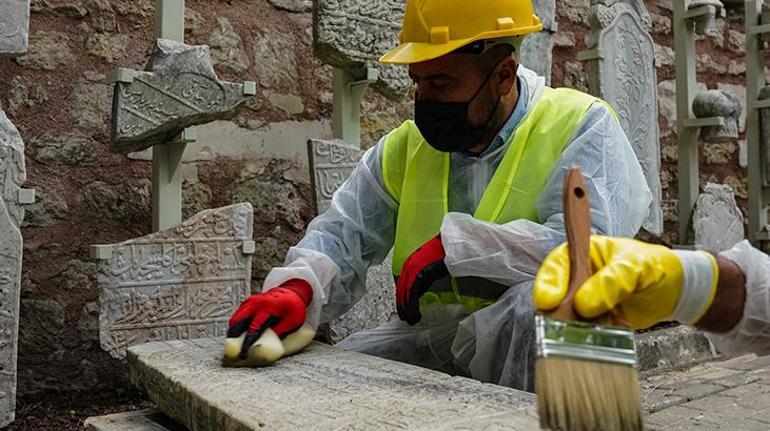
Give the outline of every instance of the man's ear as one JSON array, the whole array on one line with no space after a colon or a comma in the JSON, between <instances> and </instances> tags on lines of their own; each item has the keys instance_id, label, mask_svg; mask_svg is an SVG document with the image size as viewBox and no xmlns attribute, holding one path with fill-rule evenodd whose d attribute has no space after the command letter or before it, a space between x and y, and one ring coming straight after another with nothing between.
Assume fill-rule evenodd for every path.
<instances>
[{"instance_id":1,"label":"man's ear","mask_svg":"<svg viewBox=\"0 0 770 431\"><path fill-rule=\"evenodd\" d=\"M511 56L502 61L498 69L496 79L497 77L497 82L498 90L502 96L507 96L515 88L518 64Z\"/></svg>"}]
</instances>

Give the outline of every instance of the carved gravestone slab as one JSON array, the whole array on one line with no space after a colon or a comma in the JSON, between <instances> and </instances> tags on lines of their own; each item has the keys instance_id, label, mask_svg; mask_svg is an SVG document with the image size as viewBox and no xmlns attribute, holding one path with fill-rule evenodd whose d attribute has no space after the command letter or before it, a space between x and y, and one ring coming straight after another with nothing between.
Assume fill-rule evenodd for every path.
<instances>
[{"instance_id":1,"label":"carved gravestone slab","mask_svg":"<svg viewBox=\"0 0 770 431\"><path fill-rule=\"evenodd\" d=\"M367 293L354 307L341 317L329 324L329 335L332 342L338 342L355 332L366 329L372 329L395 318L395 287L391 269L392 257L390 256L380 265L375 265L368 270L366 283ZM310 140L308 144L308 152L311 181L314 192L317 213L321 214L329 208L334 192L346 181L365 152L342 141Z\"/></svg>"},{"instance_id":2,"label":"carved gravestone slab","mask_svg":"<svg viewBox=\"0 0 770 431\"><path fill-rule=\"evenodd\" d=\"M225 336L229 317L250 292L251 258L244 253L244 245L252 242L253 212L251 204L243 203L227 207L203 211L180 225L170 229L110 246L112 252L99 261L98 280L100 287L100 340L102 348L117 358L123 358L127 347L145 342Z\"/></svg>"},{"instance_id":3,"label":"carved gravestone slab","mask_svg":"<svg viewBox=\"0 0 770 431\"><path fill-rule=\"evenodd\" d=\"M314 53L322 62L346 70L352 70L364 67L372 67L380 70L380 75L377 82L373 84L374 88L386 97L395 98L402 98L411 82L408 76L406 67L379 64L378 59L397 44L406 2L401 0L364 1L359 0L314 0Z\"/></svg>"},{"instance_id":4,"label":"carved gravestone slab","mask_svg":"<svg viewBox=\"0 0 770 431\"><path fill-rule=\"evenodd\" d=\"M519 62L539 75L545 77L546 81L546 85L550 85L552 64L552 47L553 49L552 34L556 31L555 16L556 0L534 0L533 3L536 13L541 20L544 27L543 31L529 35L525 37L521 46L519 56Z\"/></svg>"},{"instance_id":5,"label":"carved gravestone slab","mask_svg":"<svg viewBox=\"0 0 770 431\"><path fill-rule=\"evenodd\" d=\"M693 226L695 238L694 242L697 248L716 254L729 249L744 239L744 218L736 203L733 190L730 186L720 184L708 183L698 198L693 216Z\"/></svg>"},{"instance_id":6,"label":"carved gravestone slab","mask_svg":"<svg viewBox=\"0 0 770 431\"><path fill-rule=\"evenodd\" d=\"M242 104L251 96L244 95L244 85L219 80L213 68L208 46L191 46L171 40L158 39L144 72L125 71L128 75L115 84L112 109L111 151L125 154L168 142L187 127L213 121L233 118Z\"/></svg>"},{"instance_id":7,"label":"carved gravestone slab","mask_svg":"<svg viewBox=\"0 0 770 431\"><path fill-rule=\"evenodd\" d=\"M167 415L192 431L212 430L225 431L270 430L370 430L385 431L408 430L486 430L527 431L539 429L534 394L446 374L406 364L315 343L299 354L281 359L271 367L228 369L221 367L222 339L205 339L154 343L132 347L127 355L130 378Z\"/></svg>"},{"instance_id":8,"label":"carved gravestone slab","mask_svg":"<svg viewBox=\"0 0 770 431\"><path fill-rule=\"evenodd\" d=\"M30 0L2 0L0 3L0 56L7 55L19 55L25 53L28 47L28 43Z\"/></svg>"},{"instance_id":9,"label":"carved gravestone slab","mask_svg":"<svg viewBox=\"0 0 770 431\"><path fill-rule=\"evenodd\" d=\"M591 92L609 102L617 113L621 124L634 150L643 170L653 197L648 216L643 226L648 232L658 235L662 233L663 223L661 202L662 194L660 179L660 152L656 73L654 65L654 43L649 33L651 26L651 18L642 0L592 0L590 21L592 29L588 44L588 50L598 49L602 58L589 62L589 71Z\"/></svg>"},{"instance_id":10,"label":"carved gravestone slab","mask_svg":"<svg viewBox=\"0 0 770 431\"><path fill-rule=\"evenodd\" d=\"M0 199L0 428L14 421L16 397L17 363L17 350L22 252L22 236L19 228L23 220L24 211L19 202L20 187L26 181L24 146L17 129L0 109L0 191L2 195Z\"/></svg>"}]
</instances>

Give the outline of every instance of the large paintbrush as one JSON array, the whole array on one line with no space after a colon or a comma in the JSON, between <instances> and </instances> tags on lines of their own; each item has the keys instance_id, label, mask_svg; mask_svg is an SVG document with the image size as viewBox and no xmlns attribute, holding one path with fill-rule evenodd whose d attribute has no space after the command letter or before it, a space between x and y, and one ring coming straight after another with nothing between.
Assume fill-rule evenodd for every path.
<instances>
[{"instance_id":1,"label":"large paintbrush","mask_svg":"<svg viewBox=\"0 0 770 431\"><path fill-rule=\"evenodd\" d=\"M643 431L643 424L633 331L626 328L582 321L573 309L573 298L576 291L591 275L590 248L590 206L585 181L579 169L573 167L566 176L564 191L564 211L570 261L570 280L567 297L559 307L550 313L536 316L537 355L535 381L541 428L557 431ZM602 323L611 323L611 319L600 319Z\"/></svg>"}]
</instances>

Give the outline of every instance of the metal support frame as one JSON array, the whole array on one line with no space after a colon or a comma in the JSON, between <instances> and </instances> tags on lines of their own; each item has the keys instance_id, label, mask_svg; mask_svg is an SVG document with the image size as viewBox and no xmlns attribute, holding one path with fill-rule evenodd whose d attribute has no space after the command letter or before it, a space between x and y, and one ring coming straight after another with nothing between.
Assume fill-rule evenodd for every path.
<instances>
[{"instance_id":1,"label":"metal support frame","mask_svg":"<svg viewBox=\"0 0 770 431\"><path fill-rule=\"evenodd\" d=\"M363 96L369 84L376 82L379 77L379 70L371 68L363 68L357 73L334 67L333 78L333 102L332 129L334 138L343 140L348 143L357 147L361 146L360 125L360 109ZM363 76L362 79L356 75Z\"/></svg>"},{"instance_id":2,"label":"metal support frame","mask_svg":"<svg viewBox=\"0 0 770 431\"><path fill-rule=\"evenodd\" d=\"M191 129L187 129L172 142L165 145L154 146L152 150L152 231L159 231L180 224L182 220L182 197L181 160L187 143L194 139L191 134ZM184 42L184 22L185 0L156 0L155 37Z\"/></svg>"},{"instance_id":3,"label":"metal support frame","mask_svg":"<svg viewBox=\"0 0 770 431\"><path fill-rule=\"evenodd\" d=\"M761 34L770 33L770 24L762 23L762 16L763 0L747 0L745 5L746 44L747 114L748 178L749 230L749 240L756 246L763 248L763 243L770 239L766 228L768 224L768 206L770 195L770 187L765 176L767 162L764 156L767 150L763 147L760 126L760 110L770 107L770 100L758 101L760 91L765 84L764 63L764 45Z\"/></svg>"},{"instance_id":4,"label":"metal support frame","mask_svg":"<svg viewBox=\"0 0 770 431\"><path fill-rule=\"evenodd\" d=\"M692 215L700 190L698 142L699 129L703 127L723 124L723 118L695 118L692 111L692 106L697 89L695 42L695 20L714 14L713 7L703 6L689 9L690 0L673 0L674 15L673 24L675 40L675 54L678 152L678 191L679 243L684 245L687 241Z\"/></svg>"}]
</instances>

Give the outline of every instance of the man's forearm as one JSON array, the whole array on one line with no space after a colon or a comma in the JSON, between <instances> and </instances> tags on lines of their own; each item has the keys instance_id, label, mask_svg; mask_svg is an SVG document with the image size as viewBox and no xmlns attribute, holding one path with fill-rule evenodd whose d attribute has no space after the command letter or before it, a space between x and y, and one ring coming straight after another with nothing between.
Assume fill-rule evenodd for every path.
<instances>
[{"instance_id":1,"label":"man's forearm","mask_svg":"<svg viewBox=\"0 0 770 431\"><path fill-rule=\"evenodd\" d=\"M742 318L746 299L746 279L740 268L731 260L721 257L717 257L719 269L719 277L717 290L711 307L695 326L700 329L711 332L719 333L727 332L734 328Z\"/></svg>"}]
</instances>

